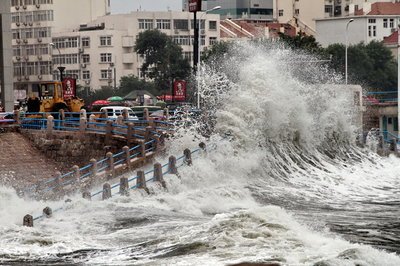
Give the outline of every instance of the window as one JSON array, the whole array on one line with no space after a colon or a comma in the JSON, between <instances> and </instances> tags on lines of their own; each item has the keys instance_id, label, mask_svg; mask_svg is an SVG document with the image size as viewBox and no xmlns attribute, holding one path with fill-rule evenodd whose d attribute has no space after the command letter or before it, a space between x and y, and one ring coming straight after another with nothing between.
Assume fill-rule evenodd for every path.
<instances>
[{"instance_id":1,"label":"window","mask_svg":"<svg viewBox=\"0 0 400 266\"><path fill-rule=\"evenodd\" d=\"M90 78L90 71L86 70L82 71L82 79L85 80L89 80Z\"/></svg>"},{"instance_id":2,"label":"window","mask_svg":"<svg viewBox=\"0 0 400 266\"><path fill-rule=\"evenodd\" d=\"M388 27L388 19L383 19L383 27L386 28Z\"/></svg>"},{"instance_id":3,"label":"window","mask_svg":"<svg viewBox=\"0 0 400 266\"><path fill-rule=\"evenodd\" d=\"M151 19L140 19L138 20L139 24L139 29L143 29L148 30L153 29L153 20Z\"/></svg>"},{"instance_id":4,"label":"window","mask_svg":"<svg viewBox=\"0 0 400 266\"><path fill-rule=\"evenodd\" d=\"M209 40L209 45L213 45L217 43L218 41L217 42L217 37L210 37Z\"/></svg>"},{"instance_id":5,"label":"window","mask_svg":"<svg viewBox=\"0 0 400 266\"><path fill-rule=\"evenodd\" d=\"M59 55L53 55L53 64L56 65L74 64L77 64L78 62L78 54L63 54Z\"/></svg>"},{"instance_id":6,"label":"window","mask_svg":"<svg viewBox=\"0 0 400 266\"><path fill-rule=\"evenodd\" d=\"M325 13L327 13L331 16L332 16L332 12L333 10L332 5L325 5Z\"/></svg>"},{"instance_id":7,"label":"window","mask_svg":"<svg viewBox=\"0 0 400 266\"><path fill-rule=\"evenodd\" d=\"M392 124L392 117L388 117L388 124Z\"/></svg>"},{"instance_id":8,"label":"window","mask_svg":"<svg viewBox=\"0 0 400 266\"><path fill-rule=\"evenodd\" d=\"M389 21L390 23L389 27L392 28L394 28L394 19L390 19Z\"/></svg>"},{"instance_id":9,"label":"window","mask_svg":"<svg viewBox=\"0 0 400 266\"><path fill-rule=\"evenodd\" d=\"M295 15L299 15L299 9L295 9Z\"/></svg>"},{"instance_id":10,"label":"window","mask_svg":"<svg viewBox=\"0 0 400 266\"><path fill-rule=\"evenodd\" d=\"M71 37L67 38L55 38L54 37L53 42L56 48L60 49L61 48L74 48L78 47L78 37Z\"/></svg>"},{"instance_id":11,"label":"window","mask_svg":"<svg viewBox=\"0 0 400 266\"><path fill-rule=\"evenodd\" d=\"M108 79L110 77L111 79L111 69L102 69L101 72L101 79Z\"/></svg>"},{"instance_id":12,"label":"window","mask_svg":"<svg viewBox=\"0 0 400 266\"><path fill-rule=\"evenodd\" d=\"M101 53L100 56L100 62L103 63L107 63L112 62L112 54L110 53Z\"/></svg>"},{"instance_id":13,"label":"window","mask_svg":"<svg viewBox=\"0 0 400 266\"><path fill-rule=\"evenodd\" d=\"M190 45L190 37L188 36L177 36L173 37L174 44L175 43L181 45Z\"/></svg>"},{"instance_id":14,"label":"window","mask_svg":"<svg viewBox=\"0 0 400 266\"><path fill-rule=\"evenodd\" d=\"M100 46L111 46L112 42L111 41L111 36L101 36L100 39Z\"/></svg>"},{"instance_id":15,"label":"window","mask_svg":"<svg viewBox=\"0 0 400 266\"><path fill-rule=\"evenodd\" d=\"M394 117L393 120L393 129L394 131L398 131L398 117Z\"/></svg>"},{"instance_id":16,"label":"window","mask_svg":"<svg viewBox=\"0 0 400 266\"><path fill-rule=\"evenodd\" d=\"M368 19L368 23L374 24L375 22L376 24L376 19Z\"/></svg>"},{"instance_id":17,"label":"window","mask_svg":"<svg viewBox=\"0 0 400 266\"><path fill-rule=\"evenodd\" d=\"M368 26L368 36L371 37L375 37L376 35L376 26Z\"/></svg>"},{"instance_id":18,"label":"window","mask_svg":"<svg viewBox=\"0 0 400 266\"><path fill-rule=\"evenodd\" d=\"M278 16L283 16L284 14L284 10L282 9L281 8L278 12Z\"/></svg>"},{"instance_id":19,"label":"window","mask_svg":"<svg viewBox=\"0 0 400 266\"><path fill-rule=\"evenodd\" d=\"M88 54L83 54L82 57L82 63L90 63L90 55Z\"/></svg>"},{"instance_id":20,"label":"window","mask_svg":"<svg viewBox=\"0 0 400 266\"><path fill-rule=\"evenodd\" d=\"M209 21L209 30L217 30L217 21Z\"/></svg>"},{"instance_id":21,"label":"window","mask_svg":"<svg viewBox=\"0 0 400 266\"><path fill-rule=\"evenodd\" d=\"M89 47L90 47L90 37L83 37L82 40L82 47L86 48Z\"/></svg>"},{"instance_id":22,"label":"window","mask_svg":"<svg viewBox=\"0 0 400 266\"><path fill-rule=\"evenodd\" d=\"M184 30L188 30L189 29L189 25L188 20L174 20L174 29Z\"/></svg>"},{"instance_id":23,"label":"window","mask_svg":"<svg viewBox=\"0 0 400 266\"><path fill-rule=\"evenodd\" d=\"M157 29L171 29L171 24L170 20L164 19L157 19L156 23Z\"/></svg>"}]
</instances>

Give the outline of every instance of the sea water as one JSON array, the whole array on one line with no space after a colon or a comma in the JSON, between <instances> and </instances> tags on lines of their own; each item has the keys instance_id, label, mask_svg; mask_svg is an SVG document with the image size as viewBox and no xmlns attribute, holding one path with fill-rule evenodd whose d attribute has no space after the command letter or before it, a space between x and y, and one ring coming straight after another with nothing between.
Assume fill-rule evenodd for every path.
<instances>
[{"instance_id":1,"label":"sea water","mask_svg":"<svg viewBox=\"0 0 400 266\"><path fill-rule=\"evenodd\" d=\"M180 155L185 148L195 149L200 141L206 143L206 150L196 154L192 166L179 167L179 175L165 175L167 190L155 184L149 184L151 195L135 189L128 197L116 196L106 201L81 199L80 195L72 196L69 202L42 202L19 198L11 188L0 187L0 264L37 265L225 265L241 262L276 262L284 265L400 265L399 228L400 165L397 157L380 157L372 149L356 147L355 140L360 131L359 125L353 124L355 112L352 93L337 89L336 84L341 82L341 78L311 56L287 49L278 44L258 45L237 43L223 61L203 65L198 76L204 116L177 131L166 144L169 154ZM50 219L37 219L33 228L21 227L23 215L29 213L38 215L46 205L58 210ZM168 158L161 156L157 159L164 164Z\"/></svg>"}]
</instances>

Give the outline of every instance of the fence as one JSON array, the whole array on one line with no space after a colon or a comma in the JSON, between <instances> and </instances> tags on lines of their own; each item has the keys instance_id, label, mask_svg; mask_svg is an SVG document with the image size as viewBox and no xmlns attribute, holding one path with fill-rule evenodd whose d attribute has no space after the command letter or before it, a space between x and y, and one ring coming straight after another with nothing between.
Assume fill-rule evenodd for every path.
<instances>
[{"instance_id":1,"label":"fence","mask_svg":"<svg viewBox=\"0 0 400 266\"><path fill-rule=\"evenodd\" d=\"M82 197L89 200L101 194L101 199L106 200L116 195L125 196L129 195L129 190L138 189L144 189L148 194L147 183L154 182L160 183L162 187L166 188L166 184L163 177L167 174L173 174L178 175L178 168L184 165L190 166L192 163L192 154L198 153L202 150L205 150L205 143L200 143L200 148L193 150L185 149L183 155L178 158L174 156L170 156L168 162L163 165L159 163L155 163L153 169L146 172L142 171L138 171L136 176L133 176L129 178L121 177L119 182L113 185L106 183L104 184L102 189L93 193L88 191L83 187ZM35 217L30 214L25 215L23 219L23 226L33 227L33 222L45 217L48 218L52 216L53 210L50 207L46 207L41 214ZM54 211L59 211L63 209L62 207L55 210Z\"/></svg>"}]
</instances>

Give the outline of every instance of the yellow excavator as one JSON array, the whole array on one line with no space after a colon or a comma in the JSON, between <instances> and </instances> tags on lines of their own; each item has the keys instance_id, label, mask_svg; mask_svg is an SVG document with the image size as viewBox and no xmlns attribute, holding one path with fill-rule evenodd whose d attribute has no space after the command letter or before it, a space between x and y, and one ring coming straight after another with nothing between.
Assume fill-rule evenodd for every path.
<instances>
[{"instance_id":1,"label":"yellow excavator","mask_svg":"<svg viewBox=\"0 0 400 266\"><path fill-rule=\"evenodd\" d=\"M71 80L67 80L63 82L59 81L42 82L44 83L39 84L39 90L38 97L34 96L29 97L28 102L27 100L28 113L37 112L59 112L62 108L64 111L75 112L79 112L84 105L84 101L76 96L74 89L71 88Z\"/></svg>"}]
</instances>

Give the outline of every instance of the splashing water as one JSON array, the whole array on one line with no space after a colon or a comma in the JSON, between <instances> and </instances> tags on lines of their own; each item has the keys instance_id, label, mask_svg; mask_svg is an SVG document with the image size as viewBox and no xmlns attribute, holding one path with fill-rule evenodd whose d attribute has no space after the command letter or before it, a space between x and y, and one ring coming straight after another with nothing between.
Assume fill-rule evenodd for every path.
<instances>
[{"instance_id":1,"label":"splashing water","mask_svg":"<svg viewBox=\"0 0 400 266\"><path fill-rule=\"evenodd\" d=\"M44 207L41 202L25 202L6 189L0 190L0 214L7 219L0 220L0 263L52 264L153 265L225 265L242 261L275 262L285 265L400 265L400 258L390 251L399 252L398 211L400 188L398 175L400 166L396 157L382 158L369 150L357 148L354 143L358 127L353 122L357 112L354 107L352 93L336 85L341 79L323 65L312 63L313 57L284 49L278 44L263 45L238 43L222 62L202 66L200 78L203 117L178 131L166 145L172 154L180 154L185 147L193 148L201 141L207 142L207 150L196 157L192 166L179 168L179 176L166 175L167 191L150 183L151 196L139 191L132 191L129 197L115 197L105 202L97 201L87 202L76 195L69 204L58 202L53 204L64 205L63 210L50 219L37 221L34 228L24 228L19 225L23 215L31 210L37 212Z\"/></svg>"}]
</instances>

